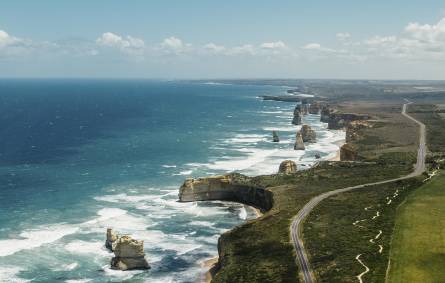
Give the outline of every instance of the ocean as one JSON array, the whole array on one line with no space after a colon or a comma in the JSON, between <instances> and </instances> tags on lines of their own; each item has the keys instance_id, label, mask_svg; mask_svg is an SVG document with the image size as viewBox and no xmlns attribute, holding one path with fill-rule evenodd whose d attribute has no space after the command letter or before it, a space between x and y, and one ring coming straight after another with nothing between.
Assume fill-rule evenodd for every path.
<instances>
[{"instance_id":1,"label":"ocean","mask_svg":"<svg viewBox=\"0 0 445 283\"><path fill-rule=\"evenodd\" d=\"M300 169L308 168L316 161L315 154L320 154L323 160L334 157L338 149L337 142L344 139L344 131L327 130L327 125L319 121L319 115L306 115L303 120L317 131L318 141L314 144L308 144L305 151L293 151L294 136L300 126L291 125L294 103L263 101L256 96L285 94L287 88L283 86L223 84L214 82L157 81L144 80L0 80L0 282L195 282L206 271L200 263L217 255L217 240L220 234L256 216L253 210L241 204L222 202L178 203L178 188L186 178L219 174L235 171L249 175L276 173L281 160L288 159L296 161ZM108 268L112 254L104 248L106 227L110 227L120 234L129 234L144 241L146 257L152 268L147 271L116 271ZM272 130L277 130L281 143L272 143Z\"/></svg>"}]
</instances>

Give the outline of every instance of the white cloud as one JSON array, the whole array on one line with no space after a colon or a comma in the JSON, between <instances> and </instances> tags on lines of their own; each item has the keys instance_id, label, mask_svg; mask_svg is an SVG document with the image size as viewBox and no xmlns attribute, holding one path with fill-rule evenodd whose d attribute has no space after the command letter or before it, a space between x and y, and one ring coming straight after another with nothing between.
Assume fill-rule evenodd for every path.
<instances>
[{"instance_id":1,"label":"white cloud","mask_svg":"<svg viewBox=\"0 0 445 283\"><path fill-rule=\"evenodd\" d=\"M183 42L182 40L173 36L164 39L160 46L163 51L167 53L173 53L178 55L179 54L188 52L192 50L192 45L188 43Z\"/></svg>"},{"instance_id":2,"label":"white cloud","mask_svg":"<svg viewBox=\"0 0 445 283\"><path fill-rule=\"evenodd\" d=\"M283 49L287 48L286 44L284 42L280 41L275 41L277 42L266 42L261 44L260 47L260 48L267 49Z\"/></svg>"},{"instance_id":3,"label":"white cloud","mask_svg":"<svg viewBox=\"0 0 445 283\"><path fill-rule=\"evenodd\" d=\"M344 41L348 40L351 36L351 34L347 33L338 33L337 32L336 37L339 41Z\"/></svg>"},{"instance_id":4,"label":"white cloud","mask_svg":"<svg viewBox=\"0 0 445 283\"><path fill-rule=\"evenodd\" d=\"M96 43L100 46L114 48L116 48L125 53L130 54L141 54L145 46L145 42L141 39L129 36L123 38L123 37L110 32L104 32L100 37L96 39Z\"/></svg>"},{"instance_id":5,"label":"white cloud","mask_svg":"<svg viewBox=\"0 0 445 283\"><path fill-rule=\"evenodd\" d=\"M20 39L10 36L8 33L2 30L0 30L0 48L3 47L10 45L11 45L20 41Z\"/></svg>"},{"instance_id":6,"label":"white cloud","mask_svg":"<svg viewBox=\"0 0 445 283\"><path fill-rule=\"evenodd\" d=\"M213 43L209 43L205 45L204 44L204 49L213 53L221 53L225 51L226 49L225 47L221 45L217 45Z\"/></svg>"},{"instance_id":7,"label":"white cloud","mask_svg":"<svg viewBox=\"0 0 445 283\"><path fill-rule=\"evenodd\" d=\"M319 50L321 49L321 45L317 43L308 43L310 44L305 44L307 45L303 46L304 49L311 50Z\"/></svg>"}]
</instances>

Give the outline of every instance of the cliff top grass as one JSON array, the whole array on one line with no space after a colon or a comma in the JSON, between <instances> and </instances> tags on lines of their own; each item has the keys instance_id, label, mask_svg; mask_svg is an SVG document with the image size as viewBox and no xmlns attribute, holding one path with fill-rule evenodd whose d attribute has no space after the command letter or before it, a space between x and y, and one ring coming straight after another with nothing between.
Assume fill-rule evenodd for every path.
<instances>
[{"instance_id":1,"label":"cliff top grass","mask_svg":"<svg viewBox=\"0 0 445 283\"><path fill-rule=\"evenodd\" d=\"M426 125L426 129L427 133L426 135L428 150L435 153L445 153L445 119L444 115L445 109L444 105L422 104L415 104L409 106L408 111L411 115Z\"/></svg>"},{"instance_id":2,"label":"cliff top grass","mask_svg":"<svg viewBox=\"0 0 445 283\"><path fill-rule=\"evenodd\" d=\"M212 282L298 282L298 272L295 260L293 247L289 240L289 227L292 219L303 206L313 197L327 191L357 184L391 178L411 172L411 165L401 164L388 164L384 166L378 166L374 163L323 162L318 166L308 170L300 171L292 175L271 175L254 177L251 181L253 186L266 186L273 193L274 203L273 208L258 219L253 220L222 235L219 242L220 263L222 267L215 275Z\"/></svg>"},{"instance_id":3,"label":"cliff top grass","mask_svg":"<svg viewBox=\"0 0 445 283\"><path fill-rule=\"evenodd\" d=\"M396 223L391 254L391 266L387 282L442 282L445 277L445 205L445 172L443 169L437 176L410 195L397 213Z\"/></svg>"}]
</instances>

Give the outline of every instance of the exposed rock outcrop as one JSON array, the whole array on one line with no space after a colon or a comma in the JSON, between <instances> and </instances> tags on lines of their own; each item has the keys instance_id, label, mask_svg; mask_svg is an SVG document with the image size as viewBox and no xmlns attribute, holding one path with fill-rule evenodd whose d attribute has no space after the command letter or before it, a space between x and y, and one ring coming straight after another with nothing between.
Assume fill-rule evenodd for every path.
<instances>
[{"instance_id":1,"label":"exposed rock outcrop","mask_svg":"<svg viewBox=\"0 0 445 283\"><path fill-rule=\"evenodd\" d=\"M302 114L304 115L308 115L308 104L302 104Z\"/></svg>"},{"instance_id":2,"label":"exposed rock outcrop","mask_svg":"<svg viewBox=\"0 0 445 283\"><path fill-rule=\"evenodd\" d=\"M343 161L355 161L359 159L359 157L358 153L350 144L346 143L340 149L340 160Z\"/></svg>"},{"instance_id":3,"label":"exposed rock outcrop","mask_svg":"<svg viewBox=\"0 0 445 283\"><path fill-rule=\"evenodd\" d=\"M193 179L186 179L185 181L179 190L179 201L183 202L207 200L216 200L233 201L242 203L260 208L264 210L269 210L272 206L272 192L264 188L257 186L252 183L251 178L237 173L233 173L220 176L215 176Z\"/></svg>"},{"instance_id":4,"label":"exposed rock outcrop","mask_svg":"<svg viewBox=\"0 0 445 283\"><path fill-rule=\"evenodd\" d=\"M314 130L308 125L303 125L301 129L301 134L303 142L307 142L314 143L316 142L316 134L315 130Z\"/></svg>"},{"instance_id":5,"label":"exposed rock outcrop","mask_svg":"<svg viewBox=\"0 0 445 283\"><path fill-rule=\"evenodd\" d=\"M329 121L330 116L331 112L331 110L329 106L328 105L324 105L321 109L321 114L320 121L326 123L330 122Z\"/></svg>"},{"instance_id":6,"label":"exposed rock outcrop","mask_svg":"<svg viewBox=\"0 0 445 283\"><path fill-rule=\"evenodd\" d=\"M281 162L278 173L283 174L292 174L297 172L297 166L295 162L291 160L286 160L282 162Z\"/></svg>"},{"instance_id":7,"label":"exposed rock outcrop","mask_svg":"<svg viewBox=\"0 0 445 283\"><path fill-rule=\"evenodd\" d=\"M115 234L111 228L107 228L106 236L105 247L109 249L110 251L114 251L114 249L116 242L118 238L118 236L116 233Z\"/></svg>"},{"instance_id":8,"label":"exposed rock outcrop","mask_svg":"<svg viewBox=\"0 0 445 283\"><path fill-rule=\"evenodd\" d=\"M301 132L299 132L301 131L297 132L296 136L296 140L294 146L294 150L305 150L305 146L303 141Z\"/></svg>"},{"instance_id":9,"label":"exposed rock outcrop","mask_svg":"<svg viewBox=\"0 0 445 283\"><path fill-rule=\"evenodd\" d=\"M372 125L369 121L363 120L356 120L358 121L354 121L350 122L346 128L346 143L356 141L360 139L360 136L359 131L363 129L372 127Z\"/></svg>"},{"instance_id":10,"label":"exposed rock outcrop","mask_svg":"<svg viewBox=\"0 0 445 283\"><path fill-rule=\"evenodd\" d=\"M149 269L150 267L145 257L144 249L143 245L143 241L133 239L129 236L121 236L113 243L114 247L114 251L115 257L112 258L111 263L111 268L121 270L144 269Z\"/></svg>"},{"instance_id":11,"label":"exposed rock outcrop","mask_svg":"<svg viewBox=\"0 0 445 283\"><path fill-rule=\"evenodd\" d=\"M280 140L278 135L276 131L272 131L273 141L274 142L279 142Z\"/></svg>"},{"instance_id":12,"label":"exposed rock outcrop","mask_svg":"<svg viewBox=\"0 0 445 283\"><path fill-rule=\"evenodd\" d=\"M360 120L366 120L371 118L370 116L365 114L345 113L331 113L329 117L328 126L329 129L342 129L348 126L349 123L353 121Z\"/></svg>"},{"instance_id":13,"label":"exposed rock outcrop","mask_svg":"<svg viewBox=\"0 0 445 283\"><path fill-rule=\"evenodd\" d=\"M316 114L316 115L320 113L320 107L318 103L316 102L312 102L314 103L310 104L309 109L309 114Z\"/></svg>"},{"instance_id":14,"label":"exposed rock outcrop","mask_svg":"<svg viewBox=\"0 0 445 283\"><path fill-rule=\"evenodd\" d=\"M300 125L302 122L302 118L301 109L300 105L297 105L294 110L292 124L296 125Z\"/></svg>"}]
</instances>

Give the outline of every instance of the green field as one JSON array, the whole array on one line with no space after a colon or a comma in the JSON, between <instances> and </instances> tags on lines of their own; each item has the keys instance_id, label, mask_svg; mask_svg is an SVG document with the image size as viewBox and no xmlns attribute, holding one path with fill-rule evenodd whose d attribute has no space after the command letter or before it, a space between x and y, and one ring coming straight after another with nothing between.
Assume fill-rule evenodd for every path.
<instances>
[{"instance_id":1,"label":"green field","mask_svg":"<svg viewBox=\"0 0 445 283\"><path fill-rule=\"evenodd\" d=\"M357 255L361 254L360 259L371 270L362 276L363 282L384 282L389 253L389 249L394 225L397 207L411 191L417 188L420 182L416 177L412 179L381 185L371 186L336 195L321 202L312 212L305 221L303 228L303 234L313 270L318 282L358 282L357 276L366 269L356 260Z\"/></svg>"},{"instance_id":2,"label":"green field","mask_svg":"<svg viewBox=\"0 0 445 283\"><path fill-rule=\"evenodd\" d=\"M397 213L396 226L392 243L391 257L391 266L388 279L388 282L445 282L445 171L442 170L439 175L410 195Z\"/></svg>"}]
</instances>

